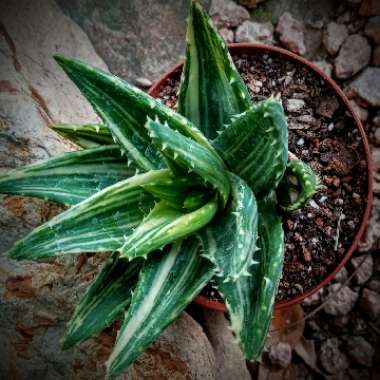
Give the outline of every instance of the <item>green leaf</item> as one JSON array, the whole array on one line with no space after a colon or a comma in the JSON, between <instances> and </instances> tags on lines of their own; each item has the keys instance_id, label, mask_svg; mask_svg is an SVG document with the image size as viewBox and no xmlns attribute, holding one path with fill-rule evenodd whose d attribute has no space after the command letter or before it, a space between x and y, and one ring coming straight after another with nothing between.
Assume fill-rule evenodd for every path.
<instances>
[{"instance_id":1,"label":"green leaf","mask_svg":"<svg viewBox=\"0 0 380 380\"><path fill-rule=\"evenodd\" d=\"M231 198L226 208L221 215L217 218L204 229L198 233L201 239L204 250L203 256L209 259L215 266L217 271L216 275L224 282L238 280L241 276L245 276L249 275L248 270L253 263L253 256L256 249L257 231L257 225L258 217L256 200L252 191L244 181L231 173L230 175L232 187L231 192Z\"/></svg>"},{"instance_id":2,"label":"green leaf","mask_svg":"<svg viewBox=\"0 0 380 380\"><path fill-rule=\"evenodd\" d=\"M59 134L75 143L77 145L83 148L91 148L96 147L102 145L110 145L114 144L112 136L110 130L106 126L99 124L86 124L82 125L76 124L58 124L51 127Z\"/></svg>"},{"instance_id":3,"label":"green leaf","mask_svg":"<svg viewBox=\"0 0 380 380\"><path fill-rule=\"evenodd\" d=\"M231 171L246 181L257 197L264 196L277 186L281 179L286 167L288 155L288 137L287 124L283 109L281 102L274 98L270 98L256 105L255 105L248 111L235 117L233 122L225 129L221 135L214 140L214 146Z\"/></svg>"},{"instance_id":4,"label":"green leaf","mask_svg":"<svg viewBox=\"0 0 380 380\"><path fill-rule=\"evenodd\" d=\"M281 221L271 200L266 199L258 203L259 215L259 250L255 251L254 260L259 261L259 265L253 265L250 269L251 276L241 277L235 282L224 283L218 276L217 281L218 290L225 300L231 322L231 327L244 354L247 359L260 359L269 329L275 299L282 271L284 256L284 234Z\"/></svg>"},{"instance_id":5,"label":"green leaf","mask_svg":"<svg viewBox=\"0 0 380 380\"><path fill-rule=\"evenodd\" d=\"M119 259L117 254L115 254L108 258L96 278L94 282L90 285L82 299L75 309L73 316L67 324L66 328L62 341L62 348L67 349L97 334L112 323L118 316L122 312L129 306L132 296L132 292L137 282L139 270L141 269L142 260L135 260L129 263L123 259Z\"/></svg>"},{"instance_id":6,"label":"green leaf","mask_svg":"<svg viewBox=\"0 0 380 380\"><path fill-rule=\"evenodd\" d=\"M141 256L146 257L147 254L168 244L191 235L209 223L216 214L218 207L216 200L214 198L202 207L194 211L186 213L171 207L164 201L159 202L153 209L147 217L126 240L120 251L122 257L126 257L130 259Z\"/></svg>"},{"instance_id":7,"label":"green leaf","mask_svg":"<svg viewBox=\"0 0 380 380\"><path fill-rule=\"evenodd\" d=\"M199 242L193 238L188 238L187 240L175 243L169 252L155 255L150 255L140 273L139 282L133 295L131 304L118 335L113 351L107 363L107 370L109 375L114 375L121 372L134 362L157 337L184 309L197 295L212 277L214 272L213 268L208 261L202 258L199 253Z\"/></svg>"},{"instance_id":8,"label":"green leaf","mask_svg":"<svg viewBox=\"0 0 380 380\"><path fill-rule=\"evenodd\" d=\"M67 210L31 232L23 239L16 243L9 253L15 259L34 259L68 253L94 252L114 250L119 249L124 243L125 239L140 223L153 207L155 202L153 196L142 187L152 182L156 183L163 182L173 179L172 175L167 168L138 175L106 188L80 203Z\"/></svg>"},{"instance_id":9,"label":"green leaf","mask_svg":"<svg viewBox=\"0 0 380 380\"><path fill-rule=\"evenodd\" d=\"M197 2L192 2L188 21L186 58L182 75L178 101L178 111L198 126L207 137L214 139L225 124L230 124L231 116L246 111L252 104L249 93L241 77L234 64L223 39L212 24L211 20L207 14Z\"/></svg>"},{"instance_id":10,"label":"green leaf","mask_svg":"<svg viewBox=\"0 0 380 380\"><path fill-rule=\"evenodd\" d=\"M230 191L230 185L228 176L223 162L220 157L214 154L193 140L184 136L180 133L171 129L168 127L150 119L149 119L146 126L153 141L159 148L164 155L172 160L180 167L190 172L194 172L218 190L223 205L226 204Z\"/></svg>"},{"instance_id":11,"label":"green leaf","mask_svg":"<svg viewBox=\"0 0 380 380\"><path fill-rule=\"evenodd\" d=\"M276 191L279 204L285 211L293 211L301 208L307 204L307 203L317 191L320 186L320 181L318 176L313 171L310 166L300 160L296 159L288 162L284 175Z\"/></svg>"},{"instance_id":12,"label":"green leaf","mask_svg":"<svg viewBox=\"0 0 380 380\"><path fill-rule=\"evenodd\" d=\"M115 145L100 147L67 153L30 165L19 168L11 171L5 175L0 177L0 193L17 194L36 197L59 202L70 205L80 202L99 191L123 179L130 177L135 174L136 168L132 166L128 167L128 161L121 154L119 147Z\"/></svg>"},{"instance_id":13,"label":"green leaf","mask_svg":"<svg viewBox=\"0 0 380 380\"><path fill-rule=\"evenodd\" d=\"M161 122L167 122L170 127L193 139L208 149L212 151L212 147L200 131L189 121L147 94L123 80L117 77L90 66L78 60L66 58L58 54L55 59L90 102L102 121L110 130L116 140L140 169L145 171L165 167L166 163L156 147L152 145L144 125L148 117L153 118L158 117Z\"/></svg>"}]
</instances>

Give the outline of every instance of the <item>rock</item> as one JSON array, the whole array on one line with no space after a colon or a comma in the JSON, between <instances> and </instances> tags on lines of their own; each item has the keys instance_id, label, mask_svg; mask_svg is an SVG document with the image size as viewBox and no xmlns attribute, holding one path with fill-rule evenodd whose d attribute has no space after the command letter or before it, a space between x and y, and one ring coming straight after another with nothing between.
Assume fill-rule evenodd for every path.
<instances>
[{"instance_id":1,"label":"rock","mask_svg":"<svg viewBox=\"0 0 380 380\"><path fill-rule=\"evenodd\" d=\"M217 375L216 379L225 380L235 379L250 380L250 376L243 356L238 346L234 341L233 335L229 329L229 323L223 313L208 310L203 312L203 319L202 324L210 341L215 354L217 371Z\"/></svg>"},{"instance_id":2,"label":"rock","mask_svg":"<svg viewBox=\"0 0 380 380\"><path fill-rule=\"evenodd\" d=\"M376 107L380 107L380 93L378 90L380 87L380 68L369 67L360 74L358 78L353 81L350 86L354 92L358 95L370 105Z\"/></svg>"},{"instance_id":3,"label":"rock","mask_svg":"<svg viewBox=\"0 0 380 380\"><path fill-rule=\"evenodd\" d=\"M292 351L291 347L288 343L284 342L278 342L277 344L273 345L270 347L268 356L272 364L284 368L288 367L291 361L292 355Z\"/></svg>"},{"instance_id":4,"label":"rock","mask_svg":"<svg viewBox=\"0 0 380 380\"><path fill-rule=\"evenodd\" d=\"M310 296L306 298L302 301L302 305L307 307L320 304L323 298L324 294L324 289L322 288Z\"/></svg>"},{"instance_id":5,"label":"rock","mask_svg":"<svg viewBox=\"0 0 380 380\"><path fill-rule=\"evenodd\" d=\"M209 12L210 15L218 26L230 27L235 28L237 27L245 21L250 19L250 15L248 11L243 7L237 4L231 0L212 0Z\"/></svg>"},{"instance_id":6,"label":"rock","mask_svg":"<svg viewBox=\"0 0 380 380\"><path fill-rule=\"evenodd\" d=\"M334 279L334 281L341 284L347 281L349 273L345 267L342 267L342 268L336 275Z\"/></svg>"},{"instance_id":7,"label":"rock","mask_svg":"<svg viewBox=\"0 0 380 380\"><path fill-rule=\"evenodd\" d=\"M91 0L56 0L64 12L80 25L90 38L97 52L107 64L111 72L132 82L138 77L144 77L152 81L156 80L161 74L178 61L185 49L186 19L188 12L189 0L132 0L115 2L110 0L103 1ZM210 0L200 0L207 10Z\"/></svg>"},{"instance_id":8,"label":"rock","mask_svg":"<svg viewBox=\"0 0 380 380\"><path fill-rule=\"evenodd\" d=\"M233 43L234 41L234 33L231 29L225 28L221 28L219 31L219 32L227 43Z\"/></svg>"},{"instance_id":9,"label":"rock","mask_svg":"<svg viewBox=\"0 0 380 380\"><path fill-rule=\"evenodd\" d=\"M380 280L372 279L374 280L369 281L367 285L366 286L370 289L378 293L380 293Z\"/></svg>"},{"instance_id":10,"label":"rock","mask_svg":"<svg viewBox=\"0 0 380 380\"><path fill-rule=\"evenodd\" d=\"M378 114L375 116L374 117L372 121L375 126L380 127L380 114Z\"/></svg>"},{"instance_id":11,"label":"rock","mask_svg":"<svg viewBox=\"0 0 380 380\"><path fill-rule=\"evenodd\" d=\"M252 8L252 9L256 8L257 5L262 2L267 0L239 0L239 3L244 6L248 8Z\"/></svg>"},{"instance_id":12,"label":"rock","mask_svg":"<svg viewBox=\"0 0 380 380\"><path fill-rule=\"evenodd\" d=\"M332 76L333 66L333 65L326 61L322 60L320 61L315 61L313 62L314 64L315 65L328 76L330 77Z\"/></svg>"},{"instance_id":13,"label":"rock","mask_svg":"<svg viewBox=\"0 0 380 380\"><path fill-rule=\"evenodd\" d=\"M374 249L378 248L378 242L380 238L380 200L378 197L374 197L372 211L367 225L366 232L360 243L360 251L365 252ZM380 150L374 149L373 156L375 152L379 152L377 155L380 161Z\"/></svg>"},{"instance_id":14,"label":"rock","mask_svg":"<svg viewBox=\"0 0 380 380\"><path fill-rule=\"evenodd\" d=\"M301 110L305 105L305 104L304 100L300 99L291 99L287 100L286 108L288 112L297 112Z\"/></svg>"},{"instance_id":15,"label":"rock","mask_svg":"<svg viewBox=\"0 0 380 380\"><path fill-rule=\"evenodd\" d=\"M339 107L339 102L336 97L324 97L326 98L321 98L317 109L316 112L320 115L330 119L334 114Z\"/></svg>"},{"instance_id":16,"label":"rock","mask_svg":"<svg viewBox=\"0 0 380 380\"><path fill-rule=\"evenodd\" d=\"M360 7L359 12L360 15L365 17L372 16L380 15L380 2L377 0L363 0Z\"/></svg>"},{"instance_id":17,"label":"rock","mask_svg":"<svg viewBox=\"0 0 380 380\"><path fill-rule=\"evenodd\" d=\"M351 359L356 363L363 366L371 368L372 366L373 358L375 351L371 344L366 340L362 337L358 336L348 337L347 340L346 351Z\"/></svg>"},{"instance_id":18,"label":"rock","mask_svg":"<svg viewBox=\"0 0 380 380\"><path fill-rule=\"evenodd\" d=\"M375 16L377 17L372 17L367 23L365 27L364 33L370 38L377 44L380 44L380 16Z\"/></svg>"},{"instance_id":19,"label":"rock","mask_svg":"<svg viewBox=\"0 0 380 380\"><path fill-rule=\"evenodd\" d=\"M371 277L373 273L374 262L371 254L367 254L362 256L354 257L351 261L351 262L353 266L357 271L355 275L355 280L358 285L362 285L368 281Z\"/></svg>"},{"instance_id":20,"label":"rock","mask_svg":"<svg viewBox=\"0 0 380 380\"><path fill-rule=\"evenodd\" d=\"M140 87L145 88L147 88L151 87L153 83L148 79L144 77L137 77L135 80L135 84Z\"/></svg>"},{"instance_id":21,"label":"rock","mask_svg":"<svg viewBox=\"0 0 380 380\"><path fill-rule=\"evenodd\" d=\"M379 318L380 316L380 294L366 288L365 287L359 301L359 306L366 314L370 319L375 320Z\"/></svg>"},{"instance_id":22,"label":"rock","mask_svg":"<svg viewBox=\"0 0 380 380\"><path fill-rule=\"evenodd\" d=\"M376 128L374 133L375 143L379 145L380 145L380 128Z\"/></svg>"},{"instance_id":23,"label":"rock","mask_svg":"<svg viewBox=\"0 0 380 380\"><path fill-rule=\"evenodd\" d=\"M354 100L350 100L350 103L354 111L358 117L362 122L365 122L367 120L368 116L368 110L365 109L358 105Z\"/></svg>"},{"instance_id":24,"label":"rock","mask_svg":"<svg viewBox=\"0 0 380 380\"><path fill-rule=\"evenodd\" d=\"M246 21L241 25L239 26L236 32L236 42L257 42L266 44L270 45L273 44L273 37L274 29L272 23L268 22L264 23L259 23L250 21Z\"/></svg>"},{"instance_id":25,"label":"rock","mask_svg":"<svg viewBox=\"0 0 380 380\"><path fill-rule=\"evenodd\" d=\"M373 65L378 66L380 66L380 46L376 46L373 50L373 55L372 59Z\"/></svg>"},{"instance_id":26,"label":"rock","mask_svg":"<svg viewBox=\"0 0 380 380\"><path fill-rule=\"evenodd\" d=\"M323 36L323 42L326 49L331 55L335 55L348 35L347 27L343 24L339 24L334 22L330 22L327 26L326 30Z\"/></svg>"},{"instance_id":27,"label":"rock","mask_svg":"<svg viewBox=\"0 0 380 380\"><path fill-rule=\"evenodd\" d=\"M347 37L342 46L339 53L334 62L335 68L335 74L339 79L343 79L350 78L366 66L370 62L371 54L371 48L366 38L358 34L354 34Z\"/></svg>"},{"instance_id":28,"label":"rock","mask_svg":"<svg viewBox=\"0 0 380 380\"><path fill-rule=\"evenodd\" d=\"M305 54L306 50L304 39L304 26L302 22L296 19L289 13L285 12L279 19L277 24L276 31L278 33L280 41L285 47L294 52L301 55Z\"/></svg>"},{"instance_id":29,"label":"rock","mask_svg":"<svg viewBox=\"0 0 380 380\"><path fill-rule=\"evenodd\" d=\"M333 284L328 287L329 296L327 301L324 307L324 311L329 315L338 316L343 315L348 313L352 310L356 303L358 298L358 294L352 290L347 286L343 286L340 284ZM333 296L332 294L336 292L339 291Z\"/></svg>"},{"instance_id":30,"label":"rock","mask_svg":"<svg viewBox=\"0 0 380 380\"><path fill-rule=\"evenodd\" d=\"M342 371L346 370L349 366L349 361L346 355L340 351L339 347L339 343L337 338L330 338L323 342L320 349L319 354L319 358L322 366L325 370L331 374L337 374Z\"/></svg>"}]
</instances>

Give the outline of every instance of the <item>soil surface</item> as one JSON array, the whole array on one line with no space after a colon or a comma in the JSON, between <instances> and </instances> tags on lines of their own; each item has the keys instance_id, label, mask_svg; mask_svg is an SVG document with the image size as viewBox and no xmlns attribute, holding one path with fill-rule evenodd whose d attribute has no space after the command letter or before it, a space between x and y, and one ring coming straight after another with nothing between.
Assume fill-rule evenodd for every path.
<instances>
[{"instance_id":1,"label":"soil surface","mask_svg":"<svg viewBox=\"0 0 380 380\"><path fill-rule=\"evenodd\" d=\"M233 57L236 65L247 85L254 101L260 101L272 95L280 94L288 118L289 134L289 150L311 166L319 175L324 188L317 193L307 207L292 213L282 213L286 244L284 269L276 301L284 300L305 293L325 279L338 265L352 242L357 231L366 205L367 181L366 161L360 134L345 107L335 95L333 90L317 75L295 62L285 61L275 54L265 55ZM175 108L176 94L179 84L179 78L168 80L159 97L168 107ZM219 299L218 294L209 286L202 292L209 297Z\"/></svg>"}]
</instances>

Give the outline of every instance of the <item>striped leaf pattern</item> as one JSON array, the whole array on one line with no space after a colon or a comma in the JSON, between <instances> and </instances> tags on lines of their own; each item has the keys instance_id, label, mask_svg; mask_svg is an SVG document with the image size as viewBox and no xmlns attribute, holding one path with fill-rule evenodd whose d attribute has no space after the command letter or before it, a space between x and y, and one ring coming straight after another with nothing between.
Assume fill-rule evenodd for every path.
<instances>
[{"instance_id":1,"label":"striped leaf pattern","mask_svg":"<svg viewBox=\"0 0 380 380\"><path fill-rule=\"evenodd\" d=\"M147 217L126 239L124 244L119 250L121 256L130 259L141 256L146 258L148 253L160 248L174 241L187 237L200 229L209 223L215 215L218 209L217 201L214 199L202 207L191 212L186 213L171 207L164 201L159 202L153 209Z\"/></svg>"},{"instance_id":2,"label":"striped leaf pattern","mask_svg":"<svg viewBox=\"0 0 380 380\"><path fill-rule=\"evenodd\" d=\"M16 243L9 253L15 259L33 259L69 253L96 252L115 250L123 245L126 237L137 227L153 207L155 202L151 194L143 190L143 185L152 182L166 181L173 177L168 169L163 169L135 176L129 179L122 181L99 192L82 202L77 204L34 230L23 239Z\"/></svg>"},{"instance_id":3,"label":"striped leaf pattern","mask_svg":"<svg viewBox=\"0 0 380 380\"><path fill-rule=\"evenodd\" d=\"M116 144L79 151L67 153L30 165L16 169L0 177L0 193L13 194L36 197L58 202L68 205L73 205L84 200L90 196L103 189L135 174L136 169L133 165L128 167L128 162L125 157L121 157L120 149Z\"/></svg>"},{"instance_id":4,"label":"striped leaf pattern","mask_svg":"<svg viewBox=\"0 0 380 380\"><path fill-rule=\"evenodd\" d=\"M186 58L182 74L178 103L178 111L198 126L205 135L211 139L215 138L224 125L230 123L232 115L241 113L249 109L252 104L249 93L233 62L226 45L223 39L216 30L207 14L197 2L192 1L188 21Z\"/></svg>"},{"instance_id":5,"label":"striped leaf pattern","mask_svg":"<svg viewBox=\"0 0 380 380\"><path fill-rule=\"evenodd\" d=\"M95 335L108 326L129 306L131 299L133 290L137 282L139 272L142 262L141 260L135 260L130 263L123 259L119 259L117 254L112 254L106 261L95 280L89 287L80 302L76 307L73 315L66 327L64 335L62 339L62 348L67 349L78 343L82 342Z\"/></svg>"},{"instance_id":6,"label":"striped leaf pattern","mask_svg":"<svg viewBox=\"0 0 380 380\"><path fill-rule=\"evenodd\" d=\"M146 127L152 140L164 155L189 172L194 172L218 190L223 205L226 204L230 191L230 185L223 161L216 155L212 153L207 149L191 139L186 137L181 134L158 122L149 119L146 125Z\"/></svg>"},{"instance_id":7,"label":"striped leaf pattern","mask_svg":"<svg viewBox=\"0 0 380 380\"><path fill-rule=\"evenodd\" d=\"M231 198L226 208L219 217L198 233L201 239L204 251L203 256L211 261L215 266L217 271L216 274L222 282L236 281L242 276L249 276L248 270L254 262L253 257L256 247L258 214L256 200L252 191L244 181L231 173L230 175L232 187L231 194Z\"/></svg>"},{"instance_id":8,"label":"striped leaf pattern","mask_svg":"<svg viewBox=\"0 0 380 380\"><path fill-rule=\"evenodd\" d=\"M318 176L313 171L309 165L300 160L296 159L294 160L290 160L287 165L284 176L281 181L276 191L279 203L282 208L287 211L293 211L304 207L317 191L320 186L320 181Z\"/></svg>"},{"instance_id":9,"label":"striped leaf pattern","mask_svg":"<svg viewBox=\"0 0 380 380\"><path fill-rule=\"evenodd\" d=\"M246 112L235 117L234 121L223 131L221 135L214 140L214 145L219 154L224 160L232 172L244 179L258 197L264 196L277 186L282 177L286 167L288 155L288 136L286 120L281 102L274 98L270 98L254 106Z\"/></svg>"},{"instance_id":10,"label":"striped leaf pattern","mask_svg":"<svg viewBox=\"0 0 380 380\"><path fill-rule=\"evenodd\" d=\"M93 148L102 145L110 145L114 144L111 132L105 125L99 124L86 124L82 125L78 124L58 124L51 126L55 131L64 137L70 140L79 146L86 149L89 148Z\"/></svg>"},{"instance_id":11,"label":"striped leaf pattern","mask_svg":"<svg viewBox=\"0 0 380 380\"><path fill-rule=\"evenodd\" d=\"M133 294L131 305L126 313L125 318L117 337L113 351L107 363L107 371L109 375L116 375L132 364L157 337L163 329L173 321L196 296L212 277L214 273L212 265L199 255L199 242L195 239L189 238L183 241L175 243L169 252L151 255L145 263L140 274L139 282Z\"/></svg>"},{"instance_id":12,"label":"striped leaf pattern","mask_svg":"<svg viewBox=\"0 0 380 380\"><path fill-rule=\"evenodd\" d=\"M116 140L140 169L144 171L165 167L165 161L155 146L152 145L144 125L148 117L153 119L158 117L161 122L167 122L170 127L193 139L213 152L212 146L199 130L188 120L162 104L157 100L122 79L95 68L80 61L58 55L54 57L58 63L83 94L88 99L103 122L110 130Z\"/></svg>"},{"instance_id":13,"label":"striped leaf pattern","mask_svg":"<svg viewBox=\"0 0 380 380\"><path fill-rule=\"evenodd\" d=\"M250 271L251 276L242 276L235 282L224 282L217 276L217 286L225 301L231 322L231 327L244 354L247 359L260 359L270 325L274 302L282 272L284 256L284 234L281 222L272 199L266 199L258 202L259 218L259 250L255 251L254 260L260 264L251 266Z\"/></svg>"}]
</instances>

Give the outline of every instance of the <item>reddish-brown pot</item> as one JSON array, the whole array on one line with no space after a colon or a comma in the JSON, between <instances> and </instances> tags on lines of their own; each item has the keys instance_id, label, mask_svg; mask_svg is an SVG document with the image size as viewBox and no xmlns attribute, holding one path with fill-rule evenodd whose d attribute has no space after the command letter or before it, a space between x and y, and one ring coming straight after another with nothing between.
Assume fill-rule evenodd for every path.
<instances>
[{"instance_id":1,"label":"reddish-brown pot","mask_svg":"<svg viewBox=\"0 0 380 380\"><path fill-rule=\"evenodd\" d=\"M360 133L362 139L366 157L368 182L367 202L360 226L354 239L351 245L336 268L322 281L316 286L303 294L276 303L275 309L284 308L300 302L305 298L310 296L329 283L347 262L356 248L365 230L372 206L372 162L368 143L366 135L360 120L353 110L353 109L344 93L334 81L314 65L305 59L284 49L260 44L248 43L229 44L229 50L233 55L252 54L261 54L266 53L280 56L285 60L293 61L305 66L323 79L327 86L329 86L335 91L336 95L344 104L351 115L356 126ZM182 69L183 62L180 62L165 73L150 89L148 93L154 97L158 97L162 88L165 86L168 78L178 78ZM226 311L226 307L222 302L211 300L204 296L199 295L194 302L208 308L224 312Z\"/></svg>"}]
</instances>

